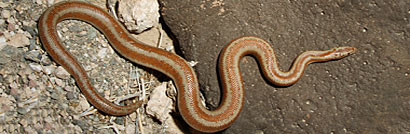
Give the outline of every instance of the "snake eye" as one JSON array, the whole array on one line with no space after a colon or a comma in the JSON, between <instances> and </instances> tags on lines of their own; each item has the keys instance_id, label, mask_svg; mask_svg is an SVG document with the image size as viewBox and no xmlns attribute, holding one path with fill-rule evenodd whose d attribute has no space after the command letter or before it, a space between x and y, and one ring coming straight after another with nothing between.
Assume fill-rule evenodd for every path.
<instances>
[{"instance_id":1,"label":"snake eye","mask_svg":"<svg viewBox=\"0 0 410 134\"><path fill-rule=\"evenodd\" d=\"M337 47L339 48L335 48L333 56L335 57L333 58L342 58L354 53L356 50L356 48L350 47Z\"/></svg>"}]
</instances>

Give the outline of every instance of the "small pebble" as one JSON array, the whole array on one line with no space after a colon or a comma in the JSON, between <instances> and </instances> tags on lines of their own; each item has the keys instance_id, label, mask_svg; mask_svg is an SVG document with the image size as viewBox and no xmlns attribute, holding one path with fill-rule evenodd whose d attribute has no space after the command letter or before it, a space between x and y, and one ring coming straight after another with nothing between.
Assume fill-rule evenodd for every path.
<instances>
[{"instance_id":1,"label":"small pebble","mask_svg":"<svg viewBox=\"0 0 410 134\"><path fill-rule=\"evenodd\" d=\"M49 64L50 66L52 62L51 61L46 55L42 55L41 62L42 64L48 66Z\"/></svg>"},{"instance_id":2,"label":"small pebble","mask_svg":"<svg viewBox=\"0 0 410 134\"><path fill-rule=\"evenodd\" d=\"M17 110L18 113L23 115L27 113L29 111L27 109L22 107L18 107Z\"/></svg>"},{"instance_id":3,"label":"small pebble","mask_svg":"<svg viewBox=\"0 0 410 134\"><path fill-rule=\"evenodd\" d=\"M0 106L2 106L0 110L0 113L4 113L10 110L14 109L13 106L12 98L11 100L10 98L12 97L8 96L10 97L2 97L4 96L0 97Z\"/></svg>"},{"instance_id":4,"label":"small pebble","mask_svg":"<svg viewBox=\"0 0 410 134\"><path fill-rule=\"evenodd\" d=\"M27 36L23 34L16 34L10 38L8 44L13 46L16 47L22 47L26 46L30 44L29 40Z\"/></svg>"},{"instance_id":5,"label":"small pebble","mask_svg":"<svg viewBox=\"0 0 410 134\"><path fill-rule=\"evenodd\" d=\"M11 14L9 10L3 10L1 13L2 17L7 19L8 18L12 15Z\"/></svg>"},{"instance_id":6,"label":"small pebble","mask_svg":"<svg viewBox=\"0 0 410 134\"><path fill-rule=\"evenodd\" d=\"M23 30L28 32L30 35L34 37L37 36L37 32L36 31L33 27L29 26L23 26L22 28ZM27 21L26 23L28 23Z\"/></svg>"},{"instance_id":7,"label":"small pebble","mask_svg":"<svg viewBox=\"0 0 410 134\"><path fill-rule=\"evenodd\" d=\"M0 50L4 48L7 44L6 39L4 36L0 36ZM0 25L2 25L1 23Z\"/></svg>"},{"instance_id":8,"label":"small pebble","mask_svg":"<svg viewBox=\"0 0 410 134\"><path fill-rule=\"evenodd\" d=\"M24 127L27 127L28 123L26 119L24 119L24 118L20 120L19 123L20 124Z\"/></svg>"},{"instance_id":9,"label":"small pebble","mask_svg":"<svg viewBox=\"0 0 410 134\"><path fill-rule=\"evenodd\" d=\"M42 69L41 65L40 65L36 63L29 63L30 68L35 71L37 72L41 72L42 70Z\"/></svg>"},{"instance_id":10,"label":"small pebble","mask_svg":"<svg viewBox=\"0 0 410 134\"><path fill-rule=\"evenodd\" d=\"M34 50L30 51L25 55L25 59L37 62L37 63L40 62L41 55L39 51L37 50Z\"/></svg>"},{"instance_id":11,"label":"small pebble","mask_svg":"<svg viewBox=\"0 0 410 134\"><path fill-rule=\"evenodd\" d=\"M43 66L43 72L48 75L55 71L56 67L54 66Z\"/></svg>"},{"instance_id":12,"label":"small pebble","mask_svg":"<svg viewBox=\"0 0 410 134\"><path fill-rule=\"evenodd\" d=\"M100 58L104 58L107 54L107 50L109 49L105 48L103 48L99 50L97 56Z\"/></svg>"},{"instance_id":13,"label":"small pebble","mask_svg":"<svg viewBox=\"0 0 410 134\"><path fill-rule=\"evenodd\" d=\"M30 81L31 80L37 80L37 75L30 73L28 77Z\"/></svg>"},{"instance_id":14,"label":"small pebble","mask_svg":"<svg viewBox=\"0 0 410 134\"><path fill-rule=\"evenodd\" d=\"M6 45L2 50L1 48L0 55L0 64L5 64L9 63L13 60L18 60L22 56L21 54L21 50L20 50L15 47L8 45Z\"/></svg>"},{"instance_id":15,"label":"small pebble","mask_svg":"<svg viewBox=\"0 0 410 134\"><path fill-rule=\"evenodd\" d=\"M126 120L122 117L117 117L114 121L115 123L119 125L123 125L125 121Z\"/></svg>"},{"instance_id":16,"label":"small pebble","mask_svg":"<svg viewBox=\"0 0 410 134\"><path fill-rule=\"evenodd\" d=\"M29 87L34 87L38 85L36 80L30 80L29 83Z\"/></svg>"},{"instance_id":17,"label":"small pebble","mask_svg":"<svg viewBox=\"0 0 410 134\"><path fill-rule=\"evenodd\" d=\"M80 37L87 35L87 31L82 31L77 35Z\"/></svg>"},{"instance_id":18,"label":"small pebble","mask_svg":"<svg viewBox=\"0 0 410 134\"><path fill-rule=\"evenodd\" d=\"M0 19L0 25L4 25L5 24L5 20L4 19Z\"/></svg>"},{"instance_id":19,"label":"small pebble","mask_svg":"<svg viewBox=\"0 0 410 134\"><path fill-rule=\"evenodd\" d=\"M68 103L64 103L60 105L59 106L60 109L64 109L64 110L68 109L69 105L68 107Z\"/></svg>"},{"instance_id":20,"label":"small pebble","mask_svg":"<svg viewBox=\"0 0 410 134\"><path fill-rule=\"evenodd\" d=\"M63 117L64 118L66 118L70 115L64 110L60 112L59 115ZM64 125L64 124L63 123L63 125Z\"/></svg>"},{"instance_id":21,"label":"small pebble","mask_svg":"<svg viewBox=\"0 0 410 134\"><path fill-rule=\"evenodd\" d=\"M67 99L70 100L76 99L76 97L74 93L72 92L68 92L66 95Z\"/></svg>"},{"instance_id":22,"label":"small pebble","mask_svg":"<svg viewBox=\"0 0 410 134\"><path fill-rule=\"evenodd\" d=\"M8 22L9 24L7 26L7 30L10 31L14 31L19 28L18 25L16 25L13 21L12 23Z\"/></svg>"},{"instance_id":23,"label":"small pebble","mask_svg":"<svg viewBox=\"0 0 410 134\"><path fill-rule=\"evenodd\" d=\"M0 53L0 66L2 64L6 64L11 62L12 59L8 57L9 56L2 54L4 53Z\"/></svg>"},{"instance_id":24,"label":"small pebble","mask_svg":"<svg viewBox=\"0 0 410 134\"><path fill-rule=\"evenodd\" d=\"M24 127L24 131L31 134L34 134L39 133L30 126L27 127Z\"/></svg>"},{"instance_id":25,"label":"small pebble","mask_svg":"<svg viewBox=\"0 0 410 134\"><path fill-rule=\"evenodd\" d=\"M70 78L70 74L61 66L57 67L57 68L54 73L55 73L56 76L61 79L69 79Z\"/></svg>"},{"instance_id":26,"label":"small pebble","mask_svg":"<svg viewBox=\"0 0 410 134\"><path fill-rule=\"evenodd\" d=\"M91 29L89 29L87 36L87 38L92 39L96 38L97 34L97 31L93 28Z\"/></svg>"},{"instance_id":27,"label":"small pebble","mask_svg":"<svg viewBox=\"0 0 410 134\"><path fill-rule=\"evenodd\" d=\"M60 79L55 79L55 83L59 86L61 87L65 87L65 83Z\"/></svg>"},{"instance_id":28,"label":"small pebble","mask_svg":"<svg viewBox=\"0 0 410 134\"><path fill-rule=\"evenodd\" d=\"M53 92L51 94L51 98L56 100L59 99L59 95L57 93Z\"/></svg>"},{"instance_id":29,"label":"small pebble","mask_svg":"<svg viewBox=\"0 0 410 134\"><path fill-rule=\"evenodd\" d=\"M34 128L38 131L45 131L43 129L43 125L39 123L35 123L37 124L34 124Z\"/></svg>"},{"instance_id":30,"label":"small pebble","mask_svg":"<svg viewBox=\"0 0 410 134\"><path fill-rule=\"evenodd\" d=\"M66 27L62 28L63 33L64 32L67 32L69 29Z\"/></svg>"},{"instance_id":31,"label":"small pebble","mask_svg":"<svg viewBox=\"0 0 410 134\"><path fill-rule=\"evenodd\" d=\"M86 130L87 130L88 126L89 125L83 122L85 121L79 120L75 120L74 119L73 124L79 126L81 129Z\"/></svg>"},{"instance_id":32,"label":"small pebble","mask_svg":"<svg viewBox=\"0 0 410 134\"><path fill-rule=\"evenodd\" d=\"M13 82L9 85L10 87L11 88L15 89L19 87L19 85L15 82Z\"/></svg>"},{"instance_id":33,"label":"small pebble","mask_svg":"<svg viewBox=\"0 0 410 134\"><path fill-rule=\"evenodd\" d=\"M79 97L80 102L79 103L79 107L76 107L77 111L82 112L86 110L90 107L90 105L87 100L87 99L83 97Z\"/></svg>"},{"instance_id":34,"label":"small pebble","mask_svg":"<svg viewBox=\"0 0 410 134\"><path fill-rule=\"evenodd\" d=\"M111 60L109 62L110 65L115 65L119 63L115 58L111 58Z\"/></svg>"}]
</instances>

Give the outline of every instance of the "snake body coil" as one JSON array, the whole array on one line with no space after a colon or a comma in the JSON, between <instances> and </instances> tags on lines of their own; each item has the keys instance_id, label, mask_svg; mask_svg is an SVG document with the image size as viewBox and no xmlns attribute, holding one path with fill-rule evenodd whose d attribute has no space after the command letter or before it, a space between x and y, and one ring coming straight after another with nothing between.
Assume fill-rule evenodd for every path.
<instances>
[{"instance_id":1,"label":"snake body coil","mask_svg":"<svg viewBox=\"0 0 410 134\"><path fill-rule=\"evenodd\" d=\"M94 89L85 71L76 60L63 46L57 35L56 28L56 24L67 19L75 19L85 21L91 24L101 31L116 51L129 60L136 63L159 71L170 77L175 83L178 90L177 102L179 111L185 121L192 127L200 131L207 132L215 132L225 129L231 125L234 120L238 117L243 105L244 99L244 92L242 78L240 74L239 63L241 58L246 55L254 55L260 64L264 76L271 82L277 85L284 86L291 85L299 80L305 68L309 63L327 61L335 59L339 59L354 53L356 49L352 47L341 47L335 48L325 51L311 51L305 52L298 57L289 72L284 72L279 69L273 49L266 41L256 37L242 37L235 40L228 44L223 50L220 56L219 65L219 69L221 81L223 88L223 96L221 105L215 110L211 111L207 109L201 104L199 96L200 92L196 75L194 71L184 59L172 53L156 48L148 46L134 39L120 23L105 11L93 5L82 2L63 2L50 7L41 17L38 24L40 38L43 45L46 50L53 59L67 70L75 79L82 92L89 102L98 109L108 114L115 115L125 115L133 112L140 106L141 102L136 103L132 105L123 106L117 105L109 101L97 93Z\"/></svg>"}]
</instances>

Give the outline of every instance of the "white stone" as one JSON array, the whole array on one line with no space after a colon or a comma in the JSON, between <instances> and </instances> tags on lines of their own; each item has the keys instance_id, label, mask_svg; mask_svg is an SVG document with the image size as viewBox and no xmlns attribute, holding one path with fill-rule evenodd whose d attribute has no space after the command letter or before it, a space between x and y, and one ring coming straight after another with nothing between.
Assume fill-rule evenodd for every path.
<instances>
[{"instance_id":1,"label":"white stone","mask_svg":"<svg viewBox=\"0 0 410 134\"><path fill-rule=\"evenodd\" d=\"M8 44L13 46L16 47L23 47L29 45L30 43L28 37L24 34L18 33L14 35L13 35L9 40Z\"/></svg>"},{"instance_id":2,"label":"white stone","mask_svg":"<svg viewBox=\"0 0 410 134\"><path fill-rule=\"evenodd\" d=\"M1 50L7 45L6 38L4 36L0 36L0 50ZM1 25L1 24L0 23L0 25Z\"/></svg>"},{"instance_id":3,"label":"white stone","mask_svg":"<svg viewBox=\"0 0 410 134\"><path fill-rule=\"evenodd\" d=\"M2 17L7 19L8 18L12 15L11 14L9 10L3 10L1 13Z\"/></svg>"},{"instance_id":4,"label":"white stone","mask_svg":"<svg viewBox=\"0 0 410 134\"><path fill-rule=\"evenodd\" d=\"M42 70L42 69L41 65L34 63L29 63L30 68L35 71L37 72L41 72Z\"/></svg>"},{"instance_id":5,"label":"white stone","mask_svg":"<svg viewBox=\"0 0 410 134\"><path fill-rule=\"evenodd\" d=\"M167 118L172 118L169 113L171 112L173 105L173 103L171 99L166 96L166 84L164 83L160 85L153 90L150 97L151 97L147 104L146 110L147 114L152 116L159 120L159 121L163 123Z\"/></svg>"},{"instance_id":6,"label":"white stone","mask_svg":"<svg viewBox=\"0 0 410 134\"><path fill-rule=\"evenodd\" d=\"M70 78L70 74L61 66L57 67L57 68L54 73L55 73L56 76L61 79L69 79Z\"/></svg>"},{"instance_id":7,"label":"white stone","mask_svg":"<svg viewBox=\"0 0 410 134\"><path fill-rule=\"evenodd\" d=\"M139 33L147 29L155 26L159 24L159 16L160 18L159 9L159 5L158 1L154 0L122 0L120 1L119 2L119 10L118 8L120 21L123 22L129 31Z\"/></svg>"},{"instance_id":8,"label":"white stone","mask_svg":"<svg viewBox=\"0 0 410 134\"><path fill-rule=\"evenodd\" d=\"M103 58L107 55L107 51L108 49L107 48L103 48L98 51L97 55L99 58Z\"/></svg>"},{"instance_id":9,"label":"white stone","mask_svg":"<svg viewBox=\"0 0 410 134\"><path fill-rule=\"evenodd\" d=\"M54 66L44 66L43 68L43 72L48 75L55 71L56 67Z\"/></svg>"}]
</instances>

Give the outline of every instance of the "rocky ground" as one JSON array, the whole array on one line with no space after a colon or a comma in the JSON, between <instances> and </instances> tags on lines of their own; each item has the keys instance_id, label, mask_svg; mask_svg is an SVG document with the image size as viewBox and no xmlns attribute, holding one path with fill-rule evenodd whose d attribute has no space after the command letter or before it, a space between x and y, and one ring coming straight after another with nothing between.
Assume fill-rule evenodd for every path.
<instances>
[{"instance_id":1,"label":"rocky ground","mask_svg":"<svg viewBox=\"0 0 410 134\"><path fill-rule=\"evenodd\" d=\"M168 112L173 109L173 101L165 95L165 90L173 88L172 84L166 76L161 82L157 78L165 77L153 71L131 63L118 55L111 47L103 35L97 29L86 23L75 20L67 20L58 24L58 33L61 40L69 51L73 54L84 67L91 79L98 92L111 101L123 99L130 95L135 95L145 100L143 107L133 114L121 117L109 116L94 109L81 93L73 78L59 65L55 63L43 48L38 36L37 23L40 16L47 8L59 1L49 0L40 0L34 1L30 0L16 1L2 0L0 4L1 11L0 28L0 127L0 133L122 133L182 133L176 127L173 119ZM156 26L134 37L149 45L156 46L164 49L173 51L172 43L157 21ZM93 0L90 3L109 10L105 1ZM155 0L150 3L156 3L158 16L158 4ZM148 100L157 100L152 102Z\"/></svg>"}]
</instances>

